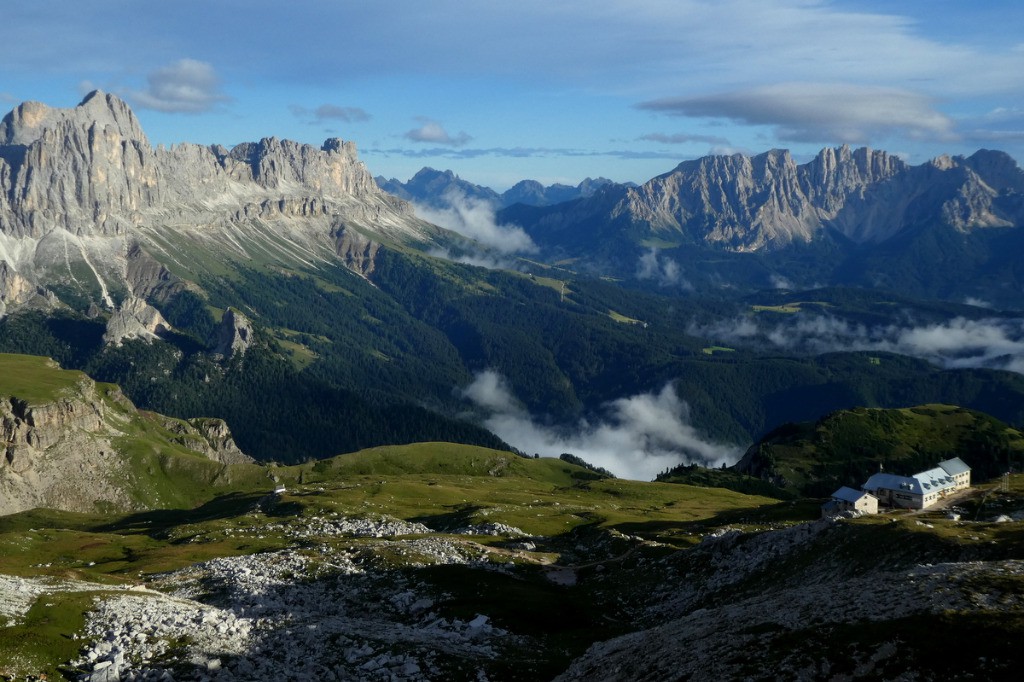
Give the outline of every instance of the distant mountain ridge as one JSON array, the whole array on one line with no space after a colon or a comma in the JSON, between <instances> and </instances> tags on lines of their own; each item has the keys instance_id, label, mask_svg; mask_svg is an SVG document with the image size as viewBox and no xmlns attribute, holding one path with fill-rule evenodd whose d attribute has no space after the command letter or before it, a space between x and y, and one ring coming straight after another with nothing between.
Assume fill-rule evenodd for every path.
<instances>
[{"instance_id":1,"label":"distant mountain ridge","mask_svg":"<svg viewBox=\"0 0 1024 682\"><path fill-rule=\"evenodd\" d=\"M440 171L425 166L405 183L395 178L387 179L379 175L375 179L381 189L402 199L434 208L445 208L450 205L450 200L446 198L452 191L467 199L489 202L497 208L504 208L519 203L531 206L548 206L591 196L604 186L616 184L605 178L587 178L575 186L557 183L546 186L535 180L522 180L504 192L499 193L488 187L472 183L461 178L450 170Z\"/></svg>"},{"instance_id":2,"label":"distant mountain ridge","mask_svg":"<svg viewBox=\"0 0 1024 682\"><path fill-rule=\"evenodd\" d=\"M632 232L638 240L657 238L674 244L698 244L741 253L777 249L795 242L811 242L829 231L855 243L882 243L908 229L936 220L960 231L1020 225L1024 214L1018 197L1024 190L1024 171L1004 152L982 150L967 158L942 156L919 166L911 166L884 151L844 147L823 149L811 162L798 165L787 150L774 150L752 157L742 155L710 156L688 161L638 187L611 186L577 205L552 207L525 221L526 215L515 215L517 224L529 224L537 238L557 243L558 237L601 220Z\"/></svg>"},{"instance_id":3,"label":"distant mountain ridge","mask_svg":"<svg viewBox=\"0 0 1024 682\"><path fill-rule=\"evenodd\" d=\"M1017 228L1024 225L1024 172L1008 154L983 149L968 157L943 156L915 167L884 151L828 147L807 163L797 164L787 150L774 150L755 156L710 156L686 162L638 187L607 185L588 198L547 207L514 206L498 211L497 222L523 227L548 261L571 261L578 270L626 278L642 277L654 265L652 250L673 261L674 280L698 291L717 282L748 289L766 289L784 281L789 288L809 288L827 284L892 288L920 296L950 298L1009 296L1009 305L1021 305L1014 292L1024 274L1006 255L1018 251L1024 238Z\"/></svg>"}]
</instances>

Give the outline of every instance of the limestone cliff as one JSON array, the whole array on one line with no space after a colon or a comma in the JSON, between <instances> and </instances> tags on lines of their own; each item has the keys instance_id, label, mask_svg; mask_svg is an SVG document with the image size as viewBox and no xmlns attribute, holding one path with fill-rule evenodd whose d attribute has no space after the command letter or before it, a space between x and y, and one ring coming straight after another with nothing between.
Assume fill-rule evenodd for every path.
<instances>
[{"instance_id":1,"label":"limestone cliff","mask_svg":"<svg viewBox=\"0 0 1024 682\"><path fill-rule=\"evenodd\" d=\"M239 449L228 426L222 419L210 418L194 418L186 421L158 415L165 429L174 434L173 441L189 449L203 454L212 460L224 464L235 464L252 463L255 461Z\"/></svg>"},{"instance_id":2,"label":"limestone cliff","mask_svg":"<svg viewBox=\"0 0 1024 682\"><path fill-rule=\"evenodd\" d=\"M319 147L271 137L229 148L191 144L152 148L132 110L115 95L93 92L73 109L57 109L32 101L18 106L0 122L0 261L32 287L56 284L81 292L110 311L116 299L129 294L142 298L166 298L182 285L180 273L203 273L208 257L221 267L227 260L267 262L304 266L338 262L335 234L355 231L371 242L392 241L426 246L442 236L443 231L415 217L410 205L381 191L360 160L354 143L330 138ZM10 309L23 302L8 295L3 304Z\"/></svg>"}]
</instances>

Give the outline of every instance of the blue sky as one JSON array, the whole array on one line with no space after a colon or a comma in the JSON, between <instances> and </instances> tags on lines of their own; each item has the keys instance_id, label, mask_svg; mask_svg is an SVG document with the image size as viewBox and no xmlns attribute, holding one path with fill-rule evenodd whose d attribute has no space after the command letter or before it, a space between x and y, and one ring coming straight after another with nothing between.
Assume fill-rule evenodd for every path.
<instances>
[{"instance_id":1,"label":"blue sky","mask_svg":"<svg viewBox=\"0 0 1024 682\"><path fill-rule=\"evenodd\" d=\"M888 150L916 164L942 153L968 154L981 147L1001 149L1024 161L1024 4L1018 0L783 0L533 1L292 0L286 3L251 0L144 2L125 0L35 0L5 3L2 22L7 40L0 66L0 106L7 110L24 99L71 107L91 88L120 94L133 106L152 143L198 142L231 145L270 136L317 143L334 136L355 141L372 173L406 180L422 166L453 170L465 179L502 190L522 178L575 184L587 176L641 182L706 153L754 153L786 147L802 162L824 147L845 143Z\"/></svg>"}]
</instances>

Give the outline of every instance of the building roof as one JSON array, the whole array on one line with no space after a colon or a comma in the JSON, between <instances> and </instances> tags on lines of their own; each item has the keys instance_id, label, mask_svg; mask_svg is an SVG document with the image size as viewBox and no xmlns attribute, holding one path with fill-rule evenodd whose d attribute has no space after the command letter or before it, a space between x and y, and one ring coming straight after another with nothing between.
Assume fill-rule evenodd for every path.
<instances>
[{"instance_id":1,"label":"building roof","mask_svg":"<svg viewBox=\"0 0 1024 682\"><path fill-rule=\"evenodd\" d=\"M955 487L954 480L944 469L937 467L932 469L909 476L903 476L882 472L873 474L863 486L865 490L870 491L882 489L890 490L918 495L926 495Z\"/></svg>"},{"instance_id":2,"label":"building roof","mask_svg":"<svg viewBox=\"0 0 1024 682\"><path fill-rule=\"evenodd\" d=\"M912 491L912 488L916 485L916 481L911 477L898 475L884 472L874 473L864 484L864 489L870 492L876 490L882 489L898 491Z\"/></svg>"},{"instance_id":3,"label":"building roof","mask_svg":"<svg viewBox=\"0 0 1024 682\"><path fill-rule=\"evenodd\" d=\"M954 479L943 468L938 467L913 475L912 478L918 482L921 488L920 494L928 494L955 487Z\"/></svg>"},{"instance_id":4,"label":"building roof","mask_svg":"<svg viewBox=\"0 0 1024 682\"><path fill-rule=\"evenodd\" d=\"M970 472L971 468L957 456L939 463L938 466L951 476L962 473Z\"/></svg>"},{"instance_id":5,"label":"building roof","mask_svg":"<svg viewBox=\"0 0 1024 682\"><path fill-rule=\"evenodd\" d=\"M849 487L843 486L833 493L831 497L836 500L844 501L853 504L869 493L856 490Z\"/></svg>"}]
</instances>

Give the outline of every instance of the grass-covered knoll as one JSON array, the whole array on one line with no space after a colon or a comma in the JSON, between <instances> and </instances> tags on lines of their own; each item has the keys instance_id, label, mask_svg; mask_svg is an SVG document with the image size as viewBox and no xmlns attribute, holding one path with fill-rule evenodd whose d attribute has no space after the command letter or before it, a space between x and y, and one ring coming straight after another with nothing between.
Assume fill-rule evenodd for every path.
<instances>
[{"instance_id":1,"label":"grass-covered knoll","mask_svg":"<svg viewBox=\"0 0 1024 682\"><path fill-rule=\"evenodd\" d=\"M200 452L194 436L169 428L181 421L144 411L133 413L121 427L122 433L112 440L124 464L110 475L122 481L125 489L138 506L144 508L191 508L229 490L248 490L266 487L267 476L261 466L246 464L224 464L209 458Z\"/></svg>"},{"instance_id":2,"label":"grass-covered knoll","mask_svg":"<svg viewBox=\"0 0 1024 682\"><path fill-rule=\"evenodd\" d=\"M408 520L416 520L438 529L452 529L476 523L500 522L536 535L559 535L583 526L611 529L623 525L642 530L645 524L653 538L670 526L708 520L738 509L752 509L775 502L767 498L740 494L732 491L604 478L583 467L554 458L526 458L508 452L448 443L426 443L373 449L302 465L270 469L278 481L290 489L306 492L292 500L301 508L382 513Z\"/></svg>"},{"instance_id":3,"label":"grass-covered knoll","mask_svg":"<svg viewBox=\"0 0 1024 682\"><path fill-rule=\"evenodd\" d=\"M52 360L45 357L0 353L0 397L15 397L32 405L47 403L69 395L79 390L82 383L87 378L81 371L63 370Z\"/></svg>"},{"instance_id":4,"label":"grass-covered knoll","mask_svg":"<svg viewBox=\"0 0 1024 682\"><path fill-rule=\"evenodd\" d=\"M768 480L784 489L806 496L826 496L842 485L859 488L867 477L883 468L889 472L907 475L933 467L942 460L958 456L973 468L972 480L982 481L1024 463L1024 435L1000 421L984 413L948 405L925 405L901 409L860 408L835 412L815 422L783 425L768 434L752 447L735 467L736 471Z\"/></svg>"},{"instance_id":5,"label":"grass-covered knoll","mask_svg":"<svg viewBox=\"0 0 1024 682\"><path fill-rule=\"evenodd\" d=\"M265 486L265 472L255 466L225 465L203 454L211 447L199 430L187 422L136 409L115 384L95 383L80 371L60 370L54 362L43 357L4 354L0 356L0 394L36 407L67 398L91 406L87 409L75 407L59 410L50 424L32 427L50 430L45 436L48 450L22 455L26 469L16 475L6 470L0 470L6 486L21 486L57 507L80 510L91 504L97 511L170 507L191 508L227 491ZM99 426L79 427L72 417L79 412L95 413L101 417ZM81 494L67 500L59 491L62 486L77 478ZM20 508L7 506L4 511Z\"/></svg>"},{"instance_id":6,"label":"grass-covered knoll","mask_svg":"<svg viewBox=\"0 0 1024 682\"><path fill-rule=\"evenodd\" d=\"M782 499L791 499L797 497L796 491L784 489L773 483L755 476L737 471L732 468L717 469L691 464L674 467L658 475L657 481L667 483L686 484L696 486L725 488L746 494L753 494Z\"/></svg>"}]
</instances>

